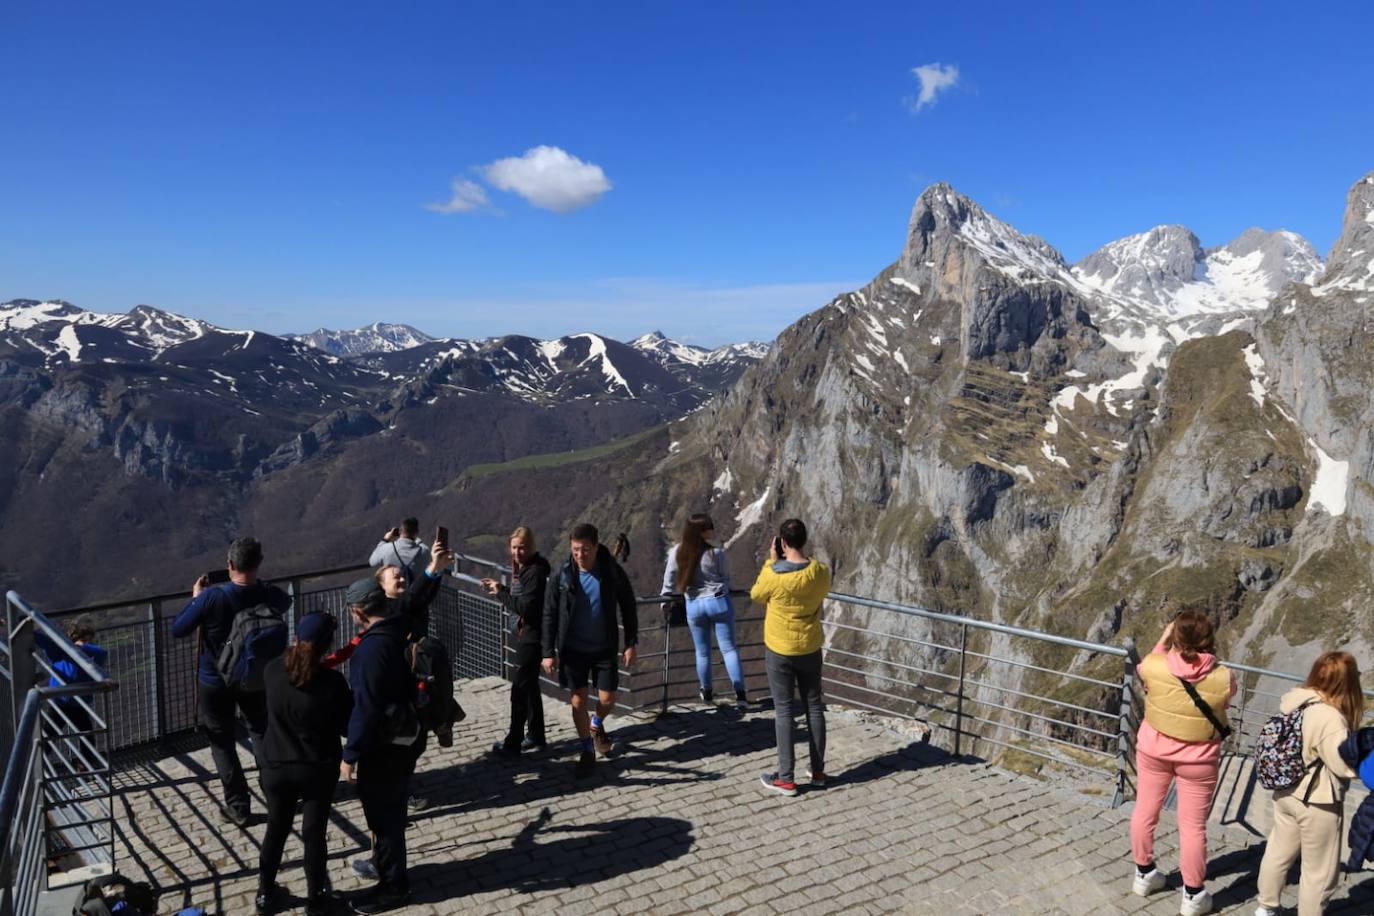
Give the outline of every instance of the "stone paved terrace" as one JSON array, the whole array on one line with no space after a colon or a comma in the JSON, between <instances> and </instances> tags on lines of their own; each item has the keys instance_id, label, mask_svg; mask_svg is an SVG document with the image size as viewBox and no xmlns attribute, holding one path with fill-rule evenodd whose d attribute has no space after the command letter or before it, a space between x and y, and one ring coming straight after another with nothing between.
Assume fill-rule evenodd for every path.
<instances>
[{"instance_id":1,"label":"stone paved terrace","mask_svg":"<svg viewBox=\"0 0 1374 916\"><path fill-rule=\"evenodd\" d=\"M507 692L501 681L486 680L459 685L468 717L450 750L431 746L422 760L417 787L433 804L415 816L408 834L414 900L405 913L926 913L947 915L985 913L1178 913L1178 875L1167 892L1145 900L1129 895L1128 811L1114 811L1070 781L1042 782L921 745L882 723L832 708L829 721L831 787L789 799L766 793L756 779L774 760L771 710L746 715L686 707L664 716L627 716L609 721L620 750L589 781L573 781L568 708L546 699L552 751L511 765L482 755L503 734ZM243 832L217 822L207 751L131 768L121 777L119 869L163 888L163 913L192 902L222 914L251 913L262 819ZM1233 828L1213 828L1210 883L1222 913L1251 913L1262 839ZM343 789L330 828L331 876L340 892L362 887L347 866L367 843L361 810L351 789ZM1374 913L1374 878L1343 883L1330 913ZM282 882L302 906L301 846L296 837L288 842ZM1161 863L1176 867L1172 814L1166 812L1158 840ZM1295 905L1295 887L1284 898Z\"/></svg>"}]
</instances>

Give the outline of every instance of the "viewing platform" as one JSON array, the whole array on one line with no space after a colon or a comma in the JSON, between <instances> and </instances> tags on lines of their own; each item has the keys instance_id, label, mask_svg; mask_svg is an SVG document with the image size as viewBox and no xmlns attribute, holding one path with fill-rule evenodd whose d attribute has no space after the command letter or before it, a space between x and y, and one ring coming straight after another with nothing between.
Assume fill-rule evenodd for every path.
<instances>
[{"instance_id":1,"label":"viewing platform","mask_svg":"<svg viewBox=\"0 0 1374 916\"><path fill-rule=\"evenodd\" d=\"M772 710L737 715L730 706L673 705L667 713L638 712L608 721L618 749L589 780L572 779L572 728L566 705L545 698L550 750L512 762L492 760L485 752L505 734L508 686L494 677L458 684L468 718L456 730L453 748L428 747L412 787L431 804L412 816L408 837L414 901L403 913L682 913L1177 914L1180 882L1175 871L1168 890L1146 899L1130 895L1129 806L1111 809L1098 788L1070 778L1035 779L944 751L921 741L909 723L832 706L828 718L830 787L786 798L766 793L757 777L775 765ZM117 868L162 888L162 913L191 903L221 914L251 913L264 806L253 771L255 823L241 831L216 816L217 785L207 750L124 767L115 778ZM1209 884L1221 913L1251 914L1263 838L1237 825L1211 827ZM354 791L341 785L329 831L331 879L341 893L364 887L348 865L367 848L367 832ZM1339 888L1329 914L1374 913L1374 877L1352 875ZM300 907L304 893L299 836L287 844L281 881ZM1157 841L1161 867L1176 870L1175 821L1166 811ZM804 783L805 739L799 744L798 779ZM1249 808L1267 812L1268 801L1252 797ZM1219 800L1215 821L1231 809Z\"/></svg>"}]
</instances>

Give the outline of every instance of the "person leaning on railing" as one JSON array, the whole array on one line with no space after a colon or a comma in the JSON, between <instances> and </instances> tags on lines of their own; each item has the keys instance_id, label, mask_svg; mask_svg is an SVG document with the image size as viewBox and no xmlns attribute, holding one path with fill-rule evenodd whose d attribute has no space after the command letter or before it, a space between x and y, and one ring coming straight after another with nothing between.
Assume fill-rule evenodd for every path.
<instances>
[{"instance_id":1,"label":"person leaning on railing","mask_svg":"<svg viewBox=\"0 0 1374 916\"><path fill-rule=\"evenodd\" d=\"M820 621L820 607L830 587L831 575L828 566L802 553L808 538L806 527L799 519L784 520L770 548L769 556L752 588L751 600L766 605L764 627L766 671L773 700L778 761L778 771L761 775L763 787L786 796L795 796L792 697L799 686L807 711L811 785L817 789L825 786L824 760L826 745L825 712L822 688L822 648L824 637Z\"/></svg>"},{"instance_id":2,"label":"person leaning on railing","mask_svg":"<svg viewBox=\"0 0 1374 916\"><path fill-rule=\"evenodd\" d=\"M1180 867L1184 884L1180 906L1181 916L1199 916L1212 910L1212 901L1204 886L1207 874L1206 823L1218 778L1222 740L1229 731L1225 709L1238 687L1233 672L1216 661L1213 623L1200 611L1184 610L1167 626L1157 645L1138 667L1142 685L1146 693L1145 716L1138 730L1136 750L1137 800L1131 817L1130 834L1135 867L1132 892L1143 897L1165 888L1166 880L1154 861L1154 833L1171 783L1176 785Z\"/></svg>"},{"instance_id":3,"label":"person leaning on railing","mask_svg":"<svg viewBox=\"0 0 1374 916\"><path fill-rule=\"evenodd\" d=\"M1273 822L1259 870L1257 916L1276 916L1280 909L1280 897L1291 865L1301 855L1298 916L1319 916L1337 886L1342 839L1343 804L1349 780L1358 775L1341 756L1340 747L1362 720L1364 699L1360 683L1360 671L1352 655L1334 650L1317 657L1303 686L1290 689L1280 700L1280 714L1288 714L1301 709L1302 761L1307 768L1301 780L1289 788L1275 790L1273 797Z\"/></svg>"},{"instance_id":4,"label":"person leaning on railing","mask_svg":"<svg viewBox=\"0 0 1374 916\"><path fill-rule=\"evenodd\" d=\"M91 682L91 678L71 657L68 651L40 629L34 629L34 641L47 657L55 673L50 679L49 686L60 686L66 684ZM96 643L96 631L89 618L83 615L75 620L67 629L67 634L73 645L89 660L103 671L108 662L108 651ZM57 699L57 707L77 732L90 731L92 724L90 718L78 697L64 696Z\"/></svg>"},{"instance_id":5,"label":"person leaning on railing","mask_svg":"<svg viewBox=\"0 0 1374 916\"><path fill-rule=\"evenodd\" d=\"M745 712L749 709L741 662L735 641L735 610L730 594L730 577L725 551L709 543L714 535L714 523L707 514L698 513L689 517L683 528L680 540L669 550L661 590L662 595L684 595L687 625L693 640L700 698L704 704L713 705L710 651L713 631L734 690L738 711Z\"/></svg>"}]
</instances>

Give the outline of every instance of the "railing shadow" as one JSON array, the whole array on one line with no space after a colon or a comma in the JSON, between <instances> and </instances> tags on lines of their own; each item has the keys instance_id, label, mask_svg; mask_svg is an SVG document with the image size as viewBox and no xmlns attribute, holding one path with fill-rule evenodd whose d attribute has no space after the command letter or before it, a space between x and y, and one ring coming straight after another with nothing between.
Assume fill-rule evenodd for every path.
<instances>
[{"instance_id":1,"label":"railing shadow","mask_svg":"<svg viewBox=\"0 0 1374 916\"><path fill-rule=\"evenodd\" d=\"M571 888L662 865L683 855L693 847L692 824L682 819L655 816L635 817L562 827L548 827L554 814L547 808L519 831L508 848L486 852L474 858L441 863L420 863L409 869L414 903L443 903L467 893L507 889L525 893Z\"/></svg>"}]
</instances>

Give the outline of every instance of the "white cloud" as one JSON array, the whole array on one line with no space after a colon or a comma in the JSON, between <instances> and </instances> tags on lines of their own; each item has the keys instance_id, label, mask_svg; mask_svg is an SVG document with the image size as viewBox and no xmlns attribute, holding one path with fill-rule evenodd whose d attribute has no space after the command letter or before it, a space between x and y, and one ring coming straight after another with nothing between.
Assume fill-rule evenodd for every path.
<instances>
[{"instance_id":1,"label":"white cloud","mask_svg":"<svg viewBox=\"0 0 1374 916\"><path fill-rule=\"evenodd\" d=\"M452 193L450 201L439 203L429 203L424 205L426 209L443 214L449 214L470 212L487 205L488 199L484 188L472 180L459 178L453 180L451 188Z\"/></svg>"},{"instance_id":2,"label":"white cloud","mask_svg":"<svg viewBox=\"0 0 1374 916\"><path fill-rule=\"evenodd\" d=\"M915 67L912 72L920 82L920 94L912 105L912 111L919 111L926 106L935 104L937 95L957 84L959 77L958 65L943 65L939 63L931 63Z\"/></svg>"},{"instance_id":3,"label":"white cloud","mask_svg":"<svg viewBox=\"0 0 1374 916\"><path fill-rule=\"evenodd\" d=\"M534 206L560 213L566 213L593 203L612 187L601 167L581 160L558 147L540 145L527 151L521 156L501 159L477 169L487 182L498 189L518 194Z\"/></svg>"}]
</instances>

